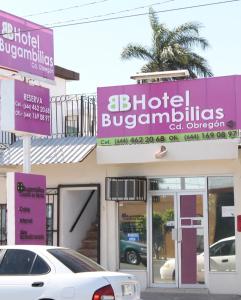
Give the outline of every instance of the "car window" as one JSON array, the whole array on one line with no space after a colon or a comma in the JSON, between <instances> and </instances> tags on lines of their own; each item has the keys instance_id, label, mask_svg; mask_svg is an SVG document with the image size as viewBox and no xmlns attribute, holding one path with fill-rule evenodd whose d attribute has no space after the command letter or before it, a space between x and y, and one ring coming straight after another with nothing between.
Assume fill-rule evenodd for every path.
<instances>
[{"instance_id":1,"label":"car window","mask_svg":"<svg viewBox=\"0 0 241 300\"><path fill-rule=\"evenodd\" d=\"M0 275L17 275L19 274L24 275L29 274L30 271L32 266L33 261L36 255L34 252L26 250L16 249L8 249L4 255L0 265Z\"/></svg>"},{"instance_id":2,"label":"car window","mask_svg":"<svg viewBox=\"0 0 241 300\"><path fill-rule=\"evenodd\" d=\"M45 274L49 272L50 268L46 262L39 256L35 253L31 251L27 250L17 249L9 249L9 250L0 252L0 276L3 275L25 275L34 274L32 275L41 274Z\"/></svg>"},{"instance_id":3,"label":"car window","mask_svg":"<svg viewBox=\"0 0 241 300\"><path fill-rule=\"evenodd\" d=\"M105 271L105 269L93 261L73 250L69 249L49 249L48 252L50 253L67 267L73 272L76 273L84 272L99 271Z\"/></svg>"},{"instance_id":4,"label":"car window","mask_svg":"<svg viewBox=\"0 0 241 300\"><path fill-rule=\"evenodd\" d=\"M217 244L213 246L210 250L210 256L224 256L233 255L232 251L233 252L234 251L233 246L233 241L231 240L227 241L224 241Z\"/></svg>"},{"instance_id":5,"label":"car window","mask_svg":"<svg viewBox=\"0 0 241 300\"><path fill-rule=\"evenodd\" d=\"M235 255L235 239L232 243L231 248L231 252L230 253L231 255Z\"/></svg>"},{"instance_id":6,"label":"car window","mask_svg":"<svg viewBox=\"0 0 241 300\"><path fill-rule=\"evenodd\" d=\"M30 273L35 275L40 274L38 275L42 274L45 274L49 272L50 271L50 267L48 265L41 257L37 255L35 259L32 267Z\"/></svg>"}]
</instances>

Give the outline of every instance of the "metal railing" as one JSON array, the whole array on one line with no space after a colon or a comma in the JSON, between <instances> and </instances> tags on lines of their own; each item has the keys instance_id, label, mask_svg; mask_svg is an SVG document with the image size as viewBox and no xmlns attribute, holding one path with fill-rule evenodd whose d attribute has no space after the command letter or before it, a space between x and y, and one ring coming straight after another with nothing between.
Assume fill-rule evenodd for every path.
<instances>
[{"instance_id":1,"label":"metal railing","mask_svg":"<svg viewBox=\"0 0 241 300\"><path fill-rule=\"evenodd\" d=\"M96 95L64 95L62 96L51 97L51 109L52 131L52 137L57 137L57 138L69 136L96 136L96 127L97 123L96 112Z\"/></svg>"},{"instance_id":2,"label":"metal railing","mask_svg":"<svg viewBox=\"0 0 241 300\"><path fill-rule=\"evenodd\" d=\"M96 136L97 132L97 122L96 95L87 95L78 94L74 95L67 95L57 96L51 97L50 101L51 115L51 127L52 133L51 138L61 138L69 136L83 137L84 136ZM3 131L0 130L0 150L5 148L7 146L13 144L16 140L15 134Z\"/></svg>"},{"instance_id":3,"label":"metal railing","mask_svg":"<svg viewBox=\"0 0 241 300\"><path fill-rule=\"evenodd\" d=\"M0 150L5 150L5 148L9 145L13 144L16 140L16 135L12 133L4 131L1 131L0 129Z\"/></svg>"}]
</instances>

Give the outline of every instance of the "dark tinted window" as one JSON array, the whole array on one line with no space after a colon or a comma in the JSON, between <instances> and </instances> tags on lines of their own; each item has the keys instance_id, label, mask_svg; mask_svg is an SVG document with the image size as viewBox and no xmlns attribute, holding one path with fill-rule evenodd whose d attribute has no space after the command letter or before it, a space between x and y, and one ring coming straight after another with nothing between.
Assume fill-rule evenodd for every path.
<instances>
[{"instance_id":1,"label":"dark tinted window","mask_svg":"<svg viewBox=\"0 0 241 300\"><path fill-rule=\"evenodd\" d=\"M47 264L41 257L37 256L36 257L36 258L34 262L33 266L31 270L31 274L45 274L49 272L50 271L50 267Z\"/></svg>"},{"instance_id":2,"label":"dark tinted window","mask_svg":"<svg viewBox=\"0 0 241 300\"><path fill-rule=\"evenodd\" d=\"M231 253L231 255L235 255L235 241L233 241L231 247L230 255Z\"/></svg>"},{"instance_id":3,"label":"dark tinted window","mask_svg":"<svg viewBox=\"0 0 241 300\"><path fill-rule=\"evenodd\" d=\"M231 241L227 241L221 242L211 248L210 252L210 256L223 256L234 255L235 250L234 241L230 240Z\"/></svg>"},{"instance_id":4,"label":"dark tinted window","mask_svg":"<svg viewBox=\"0 0 241 300\"><path fill-rule=\"evenodd\" d=\"M29 274L30 270L31 270L32 264L36 255L36 254L30 251L26 250L14 249L9 249L11 250L7 250L1 262L0 267L0 275L11 275L20 274L24 275Z\"/></svg>"},{"instance_id":5,"label":"dark tinted window","mask_svg":"<svg viewBox=\"0 0 241 300\"><path fill-rule=\"evenodd\" d=\"M75 251L70 249L51 249L47 251L50 253L60 261L73 272L76 273L84 272L99 271L105 271L102 267L93 261L87 258Z\"/></svg>"}]
</instances>

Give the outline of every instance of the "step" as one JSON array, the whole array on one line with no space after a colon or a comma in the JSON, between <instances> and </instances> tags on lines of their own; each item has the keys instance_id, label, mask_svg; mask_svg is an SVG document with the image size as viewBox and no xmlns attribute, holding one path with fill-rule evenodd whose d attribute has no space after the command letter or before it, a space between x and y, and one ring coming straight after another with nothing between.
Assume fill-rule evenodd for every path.
<instances>
[{"instance_id":1,"label":"step","mask_svg":"<svg viewBox=\"0 0 241 300\"><path fill-rule=\"evenodd\" d=\"M98 232L96 231L88 231L86 235L86 239L97 239L98 235Z\"/></svg>"},{"instance_id":2,"label":"step","mask_svg":"<svg viewBox=\"0 0 241 300\"><path fill-rule=\"evenodd\" d=\"M98 224L95 223L91 225L90 230L91 231L98 231Z\"/></svg>"},{"instance_id":3,"label":"step","mask_svg":"<svg viewBox=\"0 0 241 300\"><path fill-rule=\"evenodd\" d=\"M84 241L83 239L81 246L83 247L81 248L92 249L96 249L97 247L97 241L98 240L94 239L89 240L91 239L85 239Z\"/></svg>"},{"instance_id":4,"label":"step","mask_svg":"<svg viewBox=\"0 0 241 300\"><path fill-rule=\"evenodd\" d=\"M91 249L81 248L77 251L80 253L88 257L97 257L97 249Z\"/></svg>"}]
</instances>

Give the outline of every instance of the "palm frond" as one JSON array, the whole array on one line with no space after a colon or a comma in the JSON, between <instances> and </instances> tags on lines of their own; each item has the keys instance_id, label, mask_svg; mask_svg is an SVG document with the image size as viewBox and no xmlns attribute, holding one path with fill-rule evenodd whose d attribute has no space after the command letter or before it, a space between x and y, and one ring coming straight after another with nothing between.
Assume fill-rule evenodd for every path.
<instances>
[{"instance_id":1,"label":"palm frond","mask_svg":"<svg viewBox=\"0 0 241 300\"><path fill-rule=\"evenodd\" d=\"M193 46L197 47L201 47L203 51L209 47L209 43L208 42L205 38L192 36L186 36L182 35L176 38L176 42L180 45L186 48L192 48Z\"/></svg>"},{"instance_id":2,"label":"palm frond","mask_svg":"<svg viewBox=\"0 0 241 300\"><path fill-rule=\"evenodd\" d=\"M154 33L155 32L159 29L159 21L157 16L155 12L151 6L149 9L149 19L151 27Z\"/></svg>"},{"instance_id":3,"label":"palm frond","mask_svg":"<svg viewBox=\"0 0 241 300\"><path fill-rule=\"evenodd\" d=\"M151 7L149 10L149 18L152 31L152 43L150 48L144 47L140 45L129 44L123 50L121 54L121 59L126 59L137 58L146 60L146 64L141 68L142 72L149 72L173 70L184 69L188 69L190 74L191 78L195 78L198 76L205 76L203 77L213 76L210 67L205 59L194 52L192 52L194 47L204 50L209 47L209 43L205 38L200 36L199 32L202 26L199 22L187 22L177 27L172 30L166 27L166 25L159 22L157 15Z\"/></svg>"},{"instance_id":4,"label":"palm frond","mask_svg":"<svg viewBox=\"0 0 241 300\"><path fill-rule=\"evenodd\" d=\"M128 44L123 50L121 54L121 58L124 60L127 60L133 58L137 58L144 59L144 60L148 59L152 60L153 58L153 57L150 51L146 48L140 45Z\"/></svg>"}]
</instances>

